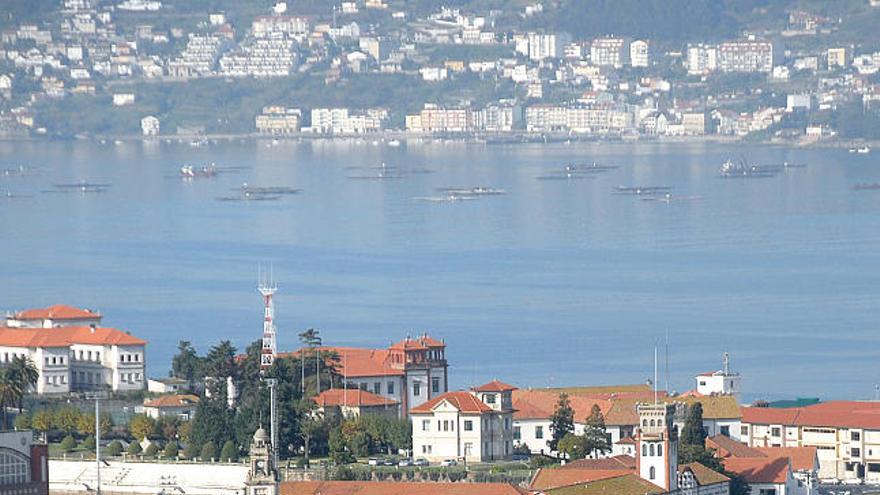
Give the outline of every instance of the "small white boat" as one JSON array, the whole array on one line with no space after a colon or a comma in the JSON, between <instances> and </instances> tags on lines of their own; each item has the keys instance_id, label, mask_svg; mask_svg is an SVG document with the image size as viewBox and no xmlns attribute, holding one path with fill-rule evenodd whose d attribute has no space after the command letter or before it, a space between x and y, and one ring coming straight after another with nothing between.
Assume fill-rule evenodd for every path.
<instances>
[{"instance_id":1,"label":"small white boat","mask_svg":"<svg viewBox=\"0 0 880 495\"><path fill-rule=\"evenodd\" d=\"M401 145L401 141L396 139L393 139L389 141L388 140L387 145L390 147L400 147Z\"/></svg>"}]
</instances>

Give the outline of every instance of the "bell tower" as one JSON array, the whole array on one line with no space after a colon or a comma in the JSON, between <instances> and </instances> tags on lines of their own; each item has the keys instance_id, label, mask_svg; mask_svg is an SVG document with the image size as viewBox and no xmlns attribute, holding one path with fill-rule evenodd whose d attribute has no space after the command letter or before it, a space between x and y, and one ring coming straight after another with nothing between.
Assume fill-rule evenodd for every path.
<instances>
[{"instance_id":1,"label":"bell tower","mask_svg":"<svg viewBox=\"0 0 880 495\"><path fill-rule=\"evenodd\" d=\"M677 476L678 460L678 433L677 428L674 424L675 404L656 403L638 405L639 423L637 438L637 467L640 477L668 491L677 490L678 484Z\"/></svg>"},{"instance_id":2,"label":"bell tower","mask_svg":"<svg viewBox=\"0 0 880 495\"><path fill-rule=\"evenodd\" d=\"M278 475L276 466L274 464L274 456L269 436L261 426L255 433L250 448L250 464L246 482L246 495L278 495Z\"/></svg>"}]
</instances>

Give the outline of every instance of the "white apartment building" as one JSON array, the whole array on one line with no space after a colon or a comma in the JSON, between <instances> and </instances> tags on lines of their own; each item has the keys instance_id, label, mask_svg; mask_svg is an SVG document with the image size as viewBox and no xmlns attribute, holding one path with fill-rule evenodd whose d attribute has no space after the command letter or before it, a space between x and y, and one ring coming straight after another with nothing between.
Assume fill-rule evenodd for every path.
<instances>
[{"instance_id":1,"label":"white apartment building","mask_svg":"<svg viewBox=\"0 0 880 495\"><path fill-rule=\"evenodd\" d=\"M718 47L718 68L724 72L759 72L770 73L773 68L773 45L769 42L748 40L722 43Z\"/></svg>"},{"instance_id":2,"label":"white apartment building","mask_svg":"<svg viewBox=\"0 0 880 495\"><path fill-rule=\"evenodd\" d=\"M852 481L862 480L868 483L880 483L880 402L834 401L804 407L783 409L756 407L743 407L740 440L747 445L754 447L789 447L816 446L819 465L819 478Z\"/></svg>"},{"instance_id":3,"label":"white apartment building","mask_svg":"<svg viewBox=\"0 0 880 495\"><path fill-rule=\"evenodd\" d=\"M426 103L422 111L418 114L406 116L406 128L408 132L423 133L454 133L473 132L479 128L480 113L469 108L444 108L437 105Z\"/></svg>"},{"instance_id":4,"label":"white apartment building","mask_svg":"<svg viewBox=\"0 0 880 495\"><path fill-rule=\"evenodd\" d=\"M445 357L445 343L425 334L415 338L408 337L386 349L370 349L343 347L320 347L321 352L335 355L335 365L345 379L349 387L359 388L401 404L401 415L407 415L409 410L448 391L448 366ZM312 347L296 351L308 356L316 351Z\"/></svg>"},{"instance_id":5,"label":"white apartment building","mask_svg":"<svg viewBox=\"0 0 880 495\"><path fill-rule=\"evenodd\" d=\"M155 136L159 134L160 130L160 123L159 119L154 116L147 116L141 119L141 125L142 135L147 136Z\"/></svg>"},{"instance_id":6,"label":"white apartment building","mask_svg":"<svg viewBox=\"0 0 880 495\"><path fill-rule=\"evenodd\" d=\"M630 65L633 67L640 67L645 68L650 66L650 46L648 41L642 40L636 40L630 43L629 54Z\"/></svg>"},{"instance_id":7,"label":"white apartment building","mask_svg":"<svg viewBox=\"0 0 880 495\"><path fill-rule=\"evenodd\" d=\"M7 363L16 357L28 357L35 365L40 373L35 392L39 394L61 394L78 391L105 388L115 391L129 391L142 390L145 386L145 341L117 329L99 326L101 317L98 313L65 306L53 306L49 308L23 311L7 317L7 325L0 328L0 363Z\"/></svg>"},{"instance_id":8,"label":"white apartment building","mask_svg":"<svg viewBox=\"0 0 880 495\"><path fill-rule=\"evenodd\" d=\"M614 107L586 105L570 106L561 106L540 104L526 107L526 127L529 132L550 132L569 131L577 133L592 133L619 132L632 127L634 123L634 113Z\"/></svg>"},{"instance_id":9,"label":"white apartment building","mask_svg":"<svg viewBox=\"0 0 880 495\"><path fill-rule=\"evenodd\" d=\"M695 45L688 45L687 50L687 58L686 60L688 73L692 75L705 75L718 69L718 48L715 46L700 44Z\"/></svg>"},{"instance_id":10,"label":"white apartment building","mask_svg":"<svg viewBox=\"0 0 880 495\"><path fill-rule=\"evenodd\" d=\"M610 37L608 38L599 38L592 41L590 51L592 64L599 66L608 66L616 68L620 68L624 66L627 60L629 54L626 49L626 40L620 38Z\"/></svg>"},{"instance_id":11,"label":"white apartment building","mask_svg":"<svg viewBox=\"0 0 880 495\"><path fill-rule=\"evenodd\" d=\"M364 112L352 113L346 108L316 108L311 110L311 131L316 133L329 134L361 134L380 131L388 115L387 109L370 109Z\"/></svg>"},{"instance_id":12,"label":"white apartment building","mask_svg":"<svg viewBox=\"0 0 880 495\"><path fill-rule=\"evenodd\" d=\"M527 37L528 55L531 60L538 61L550 58L562 58L564 54L564 47L571 42L571 36L566 33L536 33L528 33Z\"/></svg>"},{"instance_id":13,"label":"white apartment building","mask_svg":"<svg viewBox=\"0 0 880 495\"><path fill-rule=\"evenodd\" d=\"M302 115L302 111L297 108L290 108L278 106L263 107L262 113L255 118L255 126L258 133L274 135L286 135L296 133L300 131Z\"/></svg>"},{"instance_id":14,"label":"white apartment building","mask_svg":"<svg viewBox=\"0 0 880 495\"><path fill-rule=\"evenodd\" d=\"M254 19L251 26L251 34L256 38L282 38L287 37L299 40L303 40L308 36L310 29L310 24L308 18L296 16L273 15L271 16L261 16Z\"/></svg>"},{"instance_id":15,"label":"white apartment building","mask_svg":"<svg viewBox=\"0 0 880 495\"><path fill-rule=\"evenodd\" d=\"M495 380L470 391L447 392L410 410L413 434L413 455L434 462L450 459L472 462L485 462L508 458L513 452L513 411L511 394L516 388Z\"/></svg>"}]
</instances>

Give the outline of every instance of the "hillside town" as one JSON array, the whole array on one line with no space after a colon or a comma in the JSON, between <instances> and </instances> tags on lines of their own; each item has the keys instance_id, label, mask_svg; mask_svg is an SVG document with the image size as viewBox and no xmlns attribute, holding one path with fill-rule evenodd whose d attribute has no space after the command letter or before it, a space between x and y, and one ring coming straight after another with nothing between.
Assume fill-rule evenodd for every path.
<instances>
[{"instance_id":1,"label":"hillside town","mask_svg":"<svg viewBox=\"0 0 880 495\"><path fill-rule=\"evenodd\" d=\"M655 350L654 378L649 384L578 384L557 388L521 388L496 379L459 391L449 387L457 367L446 359L446 341L429 335L407 336L387 347L365 348L326 345L316 329L299 334L303 348L277 351L273 296L275 287L261 285L265 303L263 334L243 355L223 341L201 358L187 342L181 342L169 377L146 379L147 342L124 331L103 326L100 312L64 305L9 312L0 333L0 383L12 383L27 375L18 395L2 395L5 423L12 414L16 431L0 432L4 452L1 484L5 493L83 493L101 486L115 493L153 493L156 486L197 494L239 493L249 495L337 493L342 494L565 494L569 493L815 495L831 485L880 485L880 401L799 399L791 401L741 403L750 379L733 370L730 354L724 353L720 369L694 373L693 388L680 394L661 387ZM125 415L88 414L93 402L125 402ZM223 422L242 432L238 447ZM98 447L105 462L88 461ZM27 395L27 408L10 408ZM317 470L314 458L323 454L328 456ZM229 438L220 453L215 438ZM282 401L276 414L276 387Z\"/></svg>"},{"instance_id":2,"label":"hillside town","mask_svg":"<svg viewBox=\"0 0 880 495\"><path fill-rule=\"evenodd\" d=\"M392 131L406 137L463 137L505 142L513 140L712 138L772 140L807 144L879 138L880 47L843 41L848 21L792 7L778 19L730 37L683 42L614 35L583 39L540 23L552 7L541 1L509 3L504 9L443 7L425 12L410 11L405 2L378 0L341 1L321 12L297 13L297 2L281 2L249 16L219 10L198 16L182 15L180 2L152 0L59 0L54 11L38 20L4 27L0 41L0 135L6 138L128 136L192 138L200 135L273 136L361 136ZM235 101L236 113L213 114L210 108L180 110L156 94L159 87L183 92L178 96ZM860 1L860 16L876 16L877 1ZM98 120L70 118L85 107L105 116ZM359 90L371 84L389 88L387 94ZM290 91L278 91L274 81Z\"/></svg>"}]
</instances>

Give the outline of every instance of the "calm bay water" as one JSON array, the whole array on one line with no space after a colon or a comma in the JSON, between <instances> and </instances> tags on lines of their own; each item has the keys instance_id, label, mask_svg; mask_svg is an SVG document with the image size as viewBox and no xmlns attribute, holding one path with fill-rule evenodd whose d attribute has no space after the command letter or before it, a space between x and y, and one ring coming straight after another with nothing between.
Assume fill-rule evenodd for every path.
<instances>
[{"instance_id":1,"label":"calm bay water","mask_svg":"<svg viewBox=\"0 0 880 495\"><path fill-rule=\"evenodd\" d=\"M66 302L103 311L106 323L149 339L148 365L151 376L165 376L178 340L189 339L202 351L224 337L242 349L261 334L262 308L256 285L258 263L272 263L280 288L276 302L280 349L295 349L297 332L318 327L328 344L378 347L425 331L447 340L452 386L463 387L495 377L522 386L641 383L652 374L653 349L669 331L671 389L682 391L693 387L693 374L720 367L722 351L730 351L734 369L743 372L747 398L805 395L832 398L868 398L880 379L880 191L851 191L856 182L880 182L877 155L852 155L843 151L712 145L535 145L495 146L455 143L410 143L398 149L345 140L297 143L235 143L196 148L178 144L58 142L0 143L0 170L23 164L41 169L35 176L0 178L0 191L32 196L0 201L3 241L0 245L0 308L8 310ZM772 179L726 180L717 177L721 161L741 153L756 163L807 163L808 168L787 170ZM277 201L217 202L246 180L251 185L288 185L304 191ZM438 195L435 188L478 185L505 188L507 195L451 203L418 201L411 198ZM701 198L667 204L610 193L616 185L669 185L676 195ZM620 167L585 181L535 180L570 163L595 161ZM176 175L181 163L244 167L216 178L183 182ZM54 184L84 181L112 183L106 193L42 193ZM375 175L380 162L405 170L432 169L393 180L355 180L349 176Z\"/></svg>"}]
</instances>

